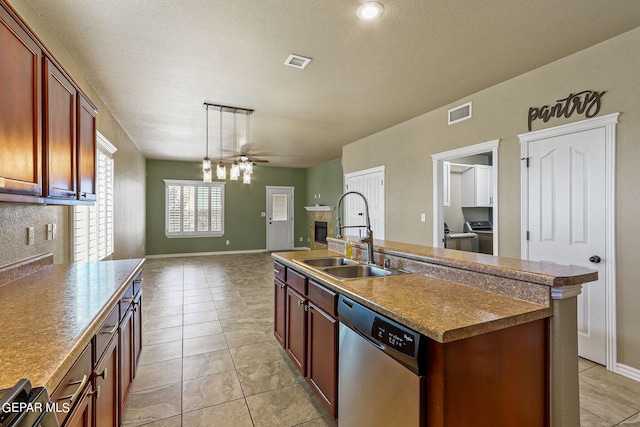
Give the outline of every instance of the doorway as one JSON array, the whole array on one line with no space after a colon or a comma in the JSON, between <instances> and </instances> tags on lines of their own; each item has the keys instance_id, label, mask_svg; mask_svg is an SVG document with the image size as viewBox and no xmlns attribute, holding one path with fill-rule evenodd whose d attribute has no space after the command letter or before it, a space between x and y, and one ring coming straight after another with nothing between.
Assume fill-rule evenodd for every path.
<instances>
[{"instance_id":1,"label":"doorway","mask_svg":"<svg viewBox=\"0 0 640 427\"><path fill-rule=\"evenodd\" d=\"M361 193L366 197L369 209L370 223L374 238L382 240L385 238L385 191L384 182L385 166L380 166L368 169L350 173L344 175L345 191L357 191ZM354 197L348 197L343 200L344 212L344 225L349 226L363 225L365 221L364 217L365 213L365 208L364 203L360 198ZM346 228L343 235L354 235L360 238L364 237L362 228Z\"/></svg>"},{"instance_id":2,"label":"doorway","mask_svg":"<svg viewBox=\"0 0 640 427\"><path fill-rule=\"evenodd\" d=\"M614 180L615 126L618 120L617 114L529 133L519 136L523 161L521 176L522 182L522 259L588 267L598 271L598 281L585 284L578 298L578 351L580 356L611 368L615 362L615 290Z\"/></svg>"},{"instance_id":3,"label":"doorway","mask_svg":"<svg viewBox=\"0 0 640 427\"><path fill-rule=\"evenodd\" d=\"M451 224L447 223L450 231L467 231L463 228L467 222L488 221L492 226L492 237L491 249L485 251L497 256L499 231L498 222L498 194L497 190L498 176L498 154L499 140L490 141L432 155L433 165L433 247L445 247L444 239L445 235L445 222L450 218ZM469 202L467 197L462 197L462 174L469 175L474 185L473 194ZM479 245L470 245L470 250L479 251Z\"/></svg>"},{"instance_id":4,"label":"doorway","mask_svg":"<svg viewBox=\"0 0 640 427\"><path fill-rule=\"evenodd\" d=\"M267 250L271 251L294 250L294 187L274 186L266 186L267 212Z\"/></svg>"}]
</instances>

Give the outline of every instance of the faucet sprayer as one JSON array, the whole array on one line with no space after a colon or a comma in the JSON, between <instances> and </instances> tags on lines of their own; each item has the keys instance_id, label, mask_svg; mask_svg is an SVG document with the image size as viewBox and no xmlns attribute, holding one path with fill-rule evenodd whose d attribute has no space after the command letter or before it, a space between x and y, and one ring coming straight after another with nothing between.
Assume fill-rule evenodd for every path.
<instances>
[{"instance_id":1,"label":"faucet sprayer","mask_svg":"<svg viewBox=\"0 0 640 427\"><path fill-rule=\"evenodd\" d=\"M337 215L336 222L337 224L336 237L341 238L342 236L342 229L349 228L366 228L367 234L365 237L360 239L360 243L367 243L367 264L374 264L373 255L373 233L371 229L368 202L365 196L361 193L357 191L348 191L341 195L336 205L336 211ZM365 205L366 219L366 225L358 225L342 226L341 210L341 205L344 198L351 193L359 196L363 199Z\"/></svg>"}]
</instances>

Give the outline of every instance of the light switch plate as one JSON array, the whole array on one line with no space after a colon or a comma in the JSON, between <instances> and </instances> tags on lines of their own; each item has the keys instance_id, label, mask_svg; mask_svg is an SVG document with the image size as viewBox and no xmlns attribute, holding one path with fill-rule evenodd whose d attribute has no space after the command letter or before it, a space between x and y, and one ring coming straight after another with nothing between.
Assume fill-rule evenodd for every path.
<instances>
[{"instance_id":1,"label":"light switch plate","mask_svg":"<svg viewBox=\"0 0 640 427\"><path fill-rule=\"evenodd\" d=\"M33 245L35 242L35 228L33 227L28 227L27 230L27 244L29 245Z\"/></svg>"},{"instance_id":2,"label":"light switch plate","mask_svg":"<svg viewBox=\"0 0 640 427\"><path fill-rule=\"evenodd\" d=\"M47 224L46 227L46 240L52 240L53 238L53 224Z\"/></svg>"},{"instance_id":3,"label":"light switch plate","mask_svg":"<svg viewBox=\"0 0 640 427\"><path fill-rule=\"evenodd\" d=\"M426 222L426 215L425 213L421 213L421 222Z\"/></svg>"}]
</instances>

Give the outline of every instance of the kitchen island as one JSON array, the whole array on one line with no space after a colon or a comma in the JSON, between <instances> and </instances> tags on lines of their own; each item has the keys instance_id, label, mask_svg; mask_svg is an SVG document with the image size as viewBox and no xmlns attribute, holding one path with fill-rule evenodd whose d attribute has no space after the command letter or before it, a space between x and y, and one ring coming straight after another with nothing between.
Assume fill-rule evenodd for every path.
<instances>
[{"instance_id":1,"label":"kitchen island","mask_svg":"<svg viewBox=\"0 0 640 427\"><path fill-rule=\"evenodd\" d=\"M2 304L0 315L0 389L13 387L21 378L28 378L34 386L45 386L55 402L68 403L72 413L84 401L88 406L82 409L85 420L78 425L109 425L102 418L117 423L135 367L140 348L141 326L140 319L142 259L76 263L64 265L53 265L50 254L37 259L28 266L21 265L0 270L0 279L11 279L12 271L27 271L27 275L16 280L0 280L0 300ZM71 414L57 413L60 422ZM108 402L107 407L101 407L101 402ZM95 408L90 403L95 396ZM74 394L70 400L67 394Z\"/></svg>"},{"instance_id":2,"label":"kitchen island","mask_svg":"<svg viewBox=\"0 0 640 427\"><path fill-rule=\"evenodd\" d=\"M337 294L343 295L428 337L441 355L456 347L466 350L491 347L497 358L493 366L480 356L467 355L463 365L479 361L478 367L493 377L494 389L501 390L500 383L511 381L508 375L518 375L518 363L524 367L529 358L545 358L534 363L544 381L541 388L534 378L530 378L539 394L535 399L545 399L539 412L545 412L541 425L579 425L577 334L575 327L575 300L581 284L597 279L597 272L584 268L562 266L384 241L375 241L375 263L382 266L386 260L392 267L410 270L412 274L349 280L340 280L304 263L305 259L344 255L344 240L329 238L329 250L307 252L299 251L272 254L276 262L293 271ZM449 425L444 417L460 408L441 408L429 425ZM520 350L507 341L532 333L545 336L522 341ZM445 399L447 384L439 389L432 387L430 391L432 399L440 392L440 399ZM355 244L354 257L364 261L364 246ZM535 355L527 347L532 341L537 347ZM538 323L533 332L521 329ZM510 331L523 331L507 338ZM523 387L529 381L523 376ZM437 405L446 406L446 402L440 401ZM483 345L483 338L491 339ZM503 344L504 350L495 349ZM482 393L481 384L476 391Z\"/></svg>"}]
</instances>

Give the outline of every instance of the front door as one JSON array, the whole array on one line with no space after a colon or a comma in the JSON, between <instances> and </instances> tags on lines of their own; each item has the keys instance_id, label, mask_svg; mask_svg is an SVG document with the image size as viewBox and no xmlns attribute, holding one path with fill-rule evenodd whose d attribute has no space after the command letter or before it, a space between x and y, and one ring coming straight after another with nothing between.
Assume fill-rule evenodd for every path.
<instances>
[{"instance_id":1,"label":"front door","mask_svg":"<svg viewBox=\"0 0 640 427\"><path fill-rule=\"evenodd\" d=\"M578 344L580 356L602 364L606 364L607 349L605 269L609 260L605 259L606 241L606 216L607 208L606 185L607 179L605 155L606 141L606 130L604 126L535 140L528 143L528 232L528 259L533 260L583 266L599 270L599 281L583 284L582 294L578 296Z\"/></svg>"},{"instance_id":2,"label":"front door","mask_svg":"<svg viewBox=\"0 0 640 427\"><path fill-rule=\"evenodd\" d=\"M267 251L293 250L294 246L294 214L293 216L294 187L266 186L267 206Z\"/></svg>"}]
</instances>

